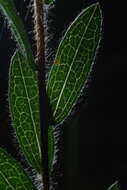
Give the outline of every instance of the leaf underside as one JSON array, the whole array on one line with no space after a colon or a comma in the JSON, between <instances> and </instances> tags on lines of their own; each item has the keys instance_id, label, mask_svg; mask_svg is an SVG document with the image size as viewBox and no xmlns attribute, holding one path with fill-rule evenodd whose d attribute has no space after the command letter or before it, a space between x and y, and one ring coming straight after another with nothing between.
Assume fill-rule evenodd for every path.
<instances>
[{"instance_id":1,"label":"leaf underside","mask_svg":"<svg viewBox=\"0 0 127 190\"><path fill-rule=\"evenodd\" d=\"M67 31L62 41L59 46L54 63L50 72L48 80L47 91L53 113L53 123L58 124L65 120L65 119L69 114L78 97L80 96L81 90L84 86L90 72L93 61L96 54L97 48L99 43L101 27L102 18L99 4L97 3L84 10L76 19L71 25Z\"/></svg>"},{"instance_id":2,"label":"leaf underside","mask_svg":"<svg viewBox=\"0 0 127 190\"><path fill-rule=\"evenodd\" d=\"M31 68L24 57L18 52L16 52L13 57L11 61L10 71L9 82L9 96L10 110L13 122L14 127L16 130L16 134L18 138L20 145L20 146L28 161L32 166L38 170L40 170L41 164L41 158L40 137L40 125L39 104L39 94L38 90L37 73L31 69Z\"/></svg>"},{"instance_id":3,"label":"leaf underside","mask_svg":"<svg viewBox=\"0 0 127 190\"><path fill-rule=\"evenodd\" d=\"M110 186L107 190L120 190L120 187L118 183L119 182L115 182L114 184Z\"/></svg>"},{"instance_id":4,"label":"leaf underside","mask_svg":"<svg viewBox=\"0 0 127 190\"><path fill-rule=\"evenodd\" d=\"M6 152L1 149L0 150L0 190L36 190L36 189L32 183L23 169L18 162L11 158Z\"/></svg>"}]
</instances>

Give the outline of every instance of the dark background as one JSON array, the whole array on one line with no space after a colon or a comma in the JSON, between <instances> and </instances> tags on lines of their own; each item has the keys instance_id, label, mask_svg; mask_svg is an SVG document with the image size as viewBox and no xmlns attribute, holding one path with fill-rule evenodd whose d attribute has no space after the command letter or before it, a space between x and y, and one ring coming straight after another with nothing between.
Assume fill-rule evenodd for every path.
<instances>
[{"instance_id":1,"label":"dark background","mask_svg":"<svg viewBox=\"0 0 127 190\"><path fill-rule=\"evenodd\" d=\"M127 47L126 10L126 3L112 0L108 1L100 1L103 14L103 25L102 30L103 32L100 47L88 87L83 95L83 99L82 103L79 103L74 114L78 119L73 121L73 125L64 127L64 157L65 165L63 190L76 190L80 189L85 190L103 190L109 186L117 180L120 182L122 190L127 190L127 135L126 131L127 123L127 117L126 113L127 105L127 95L126 91L127 81ZM17 151L13 143L13 137L9 115L7 100L8 74L9 60L15 49L15 43L10 38L10 33L7 29L7 27L3 29L3 16L0 19L0 94L0 143L1 147L5 147L11 154L17 157ZM82 8L96 1L86 0L58 0L57 5L54 25L56 29L54 41L59 37L63 29L63 24L68 24L79 12ZM17 8L21 11L22 5L17 0Z\"/></svg>"}]
</instances>

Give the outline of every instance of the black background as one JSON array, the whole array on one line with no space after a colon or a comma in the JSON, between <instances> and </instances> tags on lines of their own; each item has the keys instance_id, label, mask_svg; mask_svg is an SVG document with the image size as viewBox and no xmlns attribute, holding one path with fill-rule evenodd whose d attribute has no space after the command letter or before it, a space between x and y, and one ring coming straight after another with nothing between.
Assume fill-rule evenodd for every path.
<instances>
[{"instance_id":1,"label":"black background","mask_svg":"<svg viewBox=\"0 0 127 190\"><path fill-rule=\"evenodd\" d=\"M74 123L75 125L65 127L64 132L65 136L64 147L65 151L64 155L65 165L63 190L71 190L84 189L91 190L103 190L117 180L120 182L122 190L127 190L127 132L126 134L127 120L126 112L127 104L127 95L126 91L127 81L127 40L126 17L127 19L126 10L126 3L122 1L121 2L112 0L108 1L100 1L102 9L103 15L102 39L96 61L89 84L89 86L83 96L84 98L82 102L77 107L77 112L74 116L78 116L78 124ZM9 60L15 49L15 43L10 38L10 33L6 28L2 31L3 18L1 16L0 35L0 143L1 147L5 147L11 154L17 157L17 151L14 146L12 138L13 136L9 116L7 101L8 74ZM56 38L58 37L63 28L63 24L67 24L74 18L84 5L86 6L97 1L83 0L58 0L57 5L55 21L56 27ZM17 6L20 10L21 5L17 1Z\"/></svg>"}]
</instances>

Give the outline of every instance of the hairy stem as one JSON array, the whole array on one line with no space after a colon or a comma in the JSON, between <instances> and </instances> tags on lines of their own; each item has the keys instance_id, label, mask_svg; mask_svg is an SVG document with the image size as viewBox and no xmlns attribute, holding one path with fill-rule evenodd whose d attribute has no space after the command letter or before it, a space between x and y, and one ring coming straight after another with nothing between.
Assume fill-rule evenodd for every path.
<instances>
[{"instance_id":1,"label":"hairy stem","mask_svg":"<svg viewBox=\"0 0 127 190\"><path fill-rule=\"evenodd\" d=\"M43 1L41 0L34 0L34 7L35 25L36 37L37 53L36 62L38 70L38 80L39 88L40 106L40 121L41 135L41 139L42 165L42 170L43 186L43 190L49 190L49 177L48 158L48 110L47 112L48 107L46 91L45 74L45 53L44 34L44 12Z\"/></svg>"}]
</instances>

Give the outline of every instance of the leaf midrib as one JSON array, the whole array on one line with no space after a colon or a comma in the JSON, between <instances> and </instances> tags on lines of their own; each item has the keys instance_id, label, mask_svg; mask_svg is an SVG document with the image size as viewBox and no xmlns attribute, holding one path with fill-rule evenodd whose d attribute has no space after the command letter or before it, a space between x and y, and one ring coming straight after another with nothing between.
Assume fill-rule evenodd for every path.
<instances>
[{"instance_id":1,"label":"leaf midrib","mask_svg":"<svg viewBox=\"0 0 127 190\"><path fill-rule=\"evenodd\" d=\"M63 108L63 112L65 110L72 96L74 91L75 91L75 86L74 88L69 97L69 98ZM64 117L64 113L61 113L57 118L56 116L56 121L58 117L59 120L59 117ZM72 102L73 102L74 105L74 99L75 101L74 97ZM69 116L69 114L71 111L71 109L68 114ZM86 65L87 63L88 63L88 59L87 61ZM80 90L78 88L78 91L76 93ZM85 68L86 66L85 64Z\"/></svg>"},{"instance_id":2,"label":"leaf midrib","mask_svg":"<svg viewBox=\"0 0 127 190\"><path fill-rule=\"evenodd\" d=\"M86 32L91 21L93 17L97 7L97 5L94 10L92 15L91 16L89 21L87 25L84 33L83 34L77 49L72 61L71 65L70 66L69 71L65 80L65 82L62 89L60 93L60 96L59 96L57 104L55 110L53 114L54 117L58 108L58 106L62 96L64 90L68 79L71 71L71 69L73 65L74 61L76 57L80 46L85 34L86 34Z\"/></svg>"}]
</instances>

